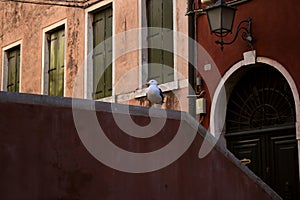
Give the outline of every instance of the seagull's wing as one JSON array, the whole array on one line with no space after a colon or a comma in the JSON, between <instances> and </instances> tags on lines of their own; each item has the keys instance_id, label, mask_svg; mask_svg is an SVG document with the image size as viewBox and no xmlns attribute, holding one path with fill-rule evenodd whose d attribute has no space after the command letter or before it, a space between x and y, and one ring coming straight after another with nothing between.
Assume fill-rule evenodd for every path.
<instances>
[{"instance_id":1,"label":"seagull's wing","mask_svg":"<svg viewBox=\"0 0 300 200\"><path fill-rule=\"evenodd\" d=\"M161 89L159 88L158 87L160 94L160 95L162 99L161 103L164 103L164 97Z\"/></svg>"}]
</instances>

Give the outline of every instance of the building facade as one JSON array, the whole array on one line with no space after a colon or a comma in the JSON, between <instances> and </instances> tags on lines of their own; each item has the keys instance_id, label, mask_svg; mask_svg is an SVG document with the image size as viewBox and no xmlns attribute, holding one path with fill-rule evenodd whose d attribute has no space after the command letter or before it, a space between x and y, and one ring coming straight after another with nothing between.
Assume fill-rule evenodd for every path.
<instances>
[{"instance_id":1,"label":"building facade","mask_svg":"<svg viewBox=\"0 0 300 200\"><path fill-rule=\"evenodd\" d=\"M300 106L299 97L300 79L299 56L297 34L300 27L296 25L298 16L297 7L300 3L296 1L285 3L277 1L264 1L251 0L247 1L225 1L237 8L235 16L232 34L228 34L224 39L225 43L233 40L239 22L248 18L252 19L251 28L253 40L251 48L242 38L240 32L235 42L229 45L224 45L223 51L215 41L221 39L210 33L207 17L202 8L207 8L217 1L201 1L206 4L199 5L196 11L197 27L197 39L199 43L198 60L198 76L203 79L202 90L206 91L207 106L209 111L205 117L205 124L215 136L220 137L224 145L253 171L285 199L299 199L299 192L300 118Z\"/></svg>"},{"instance_id":2,"label":"building facade","mask_svg":"<svg viewBox=\"0 0 300 200\"><path fill-rule=\"evenodd\" d=\"M67 1L33 0L11 1L0 1L0 49L1 69L0 84L3 91L81 98L120 103L146 106L144 85L148 79L157 79L165 96L163 108L188 111L188 25L195 25L197 46L194 50L196 55L195 69L197 78L194 83L195 92L200 99L197 103L200 115L200 122L228 148L235 155L285 199L299 199L300 106L299 93L300 84L299 51L297 18L299 14L297 10L298 0L288 2L248 0L228 1L237 8L233 33L239 22L250 17L252 21L253 42L251 47L239 36L233 44L224 46L223 52L215 42L218 38L210 33L208 22L203 9L208 7L199 1L194 1L192 6L195 14L195 24L188 24L186 13L187 1L173 0L89 0ZM229 34L224 40L230 41L234 34ZM204 1L212 4L216 1Z\"/></svg>"},{"instance_id":3,"label":"building facade","mask_svg":"<svg viewBox=\"0 0 300 200\"><path fill-rule=\"evenodd\" d=\"M157 79L165 95L165 107L171 109L186 110L187 64L186 56L187 48L187 33L186 2L174 0L162 1L131 1L94 0L84 1L51 1L27 0L25 1L2 1L0 10L1 16L0 40L1 48L1 91L7 91L69 97L74 97L138 105L147 105L145 98L145 83L151 79Z\"/></svg>"}]
</instances>

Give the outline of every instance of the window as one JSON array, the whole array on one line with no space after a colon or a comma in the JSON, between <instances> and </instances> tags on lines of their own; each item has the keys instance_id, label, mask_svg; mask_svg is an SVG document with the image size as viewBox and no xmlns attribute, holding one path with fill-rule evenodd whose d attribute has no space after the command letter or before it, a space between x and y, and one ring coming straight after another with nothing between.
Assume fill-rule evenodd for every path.
<instances>
[{"instance_id":1,"label":"window","mask_svg":"<svg viewBox=\"0 0 300 200\"><path fill-rule=\"evenodd\" d=\"M149 47L155 47L148 49L148 80L153 79L157 80L160 83L165 83L170 82L174 80L174 70L173 41L173 4L172 0L146 0L147 25L148 29L148 33L147 41Z\"/></svg>"},{"instance_id":2,"label":"window","mask_svg":"<svg viewBox=\"0 0 300 200\"><path fill-rule=\"evenodd\" d=\"M50 50L49 57L49 64L48 77L49 81L48 88L48 94L52 96L63 96L64 94L64 68L65 46L65 33L64 29L61 29L56 31L49 34L49 46Z\"/></svg>"},{"instance_id":3,"label":"window","mask_svg":"<svg viewBox=\"0 0 300 200\"><path fill-rule=\"evenodd\" d=\"M67 20L63 20L56 23L44 29L43 30L43 42L42 71L43 69L42 76L42 94L54 96L65 96L65 78L66 76L65 71L66 63L65 54L66 30L66 26Z\"/></svg>"},{"instance_id":4,"label":"window","mask_svg":"<svg viewBox=\"0 0 300 200\"><path fill-rule=\"evenodd\" d=\"M20 90L20 57L21 47L20 42L16 44L8 47L3 50L3 59L2 86L2 90L4 91L15 92L19 92Z\"/></svg>"},{"instance_id":5,"label":"window","mask_svg":"<svg viewBox=\"0 0 300 200\"><path fill-rule=\"evenodd\" d=\"M19 46L15 48L10 50L7 52L8 64L8 68L7 85L7 91L12 92L19 92L19 87L20 61L20 48Z\"/></svg>"},{"instance_id":6,"label":"window","mask_svg":"<svg viewBox=\"0 0 300 200\"><path fill-rule=\"evenodd\" d=\"M93 19L92 23L93 31L93 57L92 55L93 63L93 84L92 99L98 99L110 96L112 95L112 35L112 7L110 6L93 14Z\"/></svg>"}]
</instances>

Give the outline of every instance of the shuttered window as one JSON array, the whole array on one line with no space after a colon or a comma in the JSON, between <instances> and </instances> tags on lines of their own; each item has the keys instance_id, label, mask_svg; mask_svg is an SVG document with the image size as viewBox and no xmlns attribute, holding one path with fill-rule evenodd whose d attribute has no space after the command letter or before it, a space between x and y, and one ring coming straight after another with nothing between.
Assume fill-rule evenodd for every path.
<instances>
[{"instance_id":1,"label":"shuttered window","mask_svg":"<svg viewBox=\"0 0 300 200\"><path fill-rule=\"evenodd\" d=\"M173 43L173 4L172 0L147 0L147 16L148 36L148 46L156 48L148 48L148 79L155 79L160 83L164 83L169 82L174 80L174 73ZM156 28L150 28L154 26Z\"/></svg>"},{"instance_id":2,"label":"shuttered window","mask_svg":"<svg viewBox=\"0 0 300 200\"><path fill-rule=\"evenodd\" d=\"M112 32L112 7L107 8L102 10L94 14L93 21L93 91L92 95L93 99L97 99L110 96L112 95L112 38L111 40Z\"/></svg>"},{"instance_id":3,"label":"shuttered window","mask_svg":"<svg viewBox=\"0 0 300 200\"><path fill-rule=\"evenodd\" d=\"M48 72L49 82L48 94L52 96L63 96L64 94L64 68L65 46L65 33L64 29L61 29L50 34L50 55L49 53L50 59L49 68Z\"/></svg>"},{"instance_id":4,"label":"shuttered window","mask_svg":"<svg viewBox=\"0 0 300 200\"><path fill-rule=\"evenodd\" d=\"M19 92L19 83L20 65L20 48L19 46L12 49L7 52L8 64L8 68L7 87L7 91L12 92Z\"/></svg>"}]
</instances>

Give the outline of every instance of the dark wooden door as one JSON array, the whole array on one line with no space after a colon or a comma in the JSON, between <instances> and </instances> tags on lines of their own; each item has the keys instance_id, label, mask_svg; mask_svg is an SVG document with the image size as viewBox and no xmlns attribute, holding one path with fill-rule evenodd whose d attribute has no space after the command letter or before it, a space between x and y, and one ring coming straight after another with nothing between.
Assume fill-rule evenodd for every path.
<instances>
[{"instance_id":1,"label":"dark wooden door","mask_svg":"<svg viewBox=\"0 0 300 200\"><path fill-rule=\"evenodd\" d=\"M248 167L280 195L285 199L300 199L299 190L299 180L298 151L295 126L295 104L292 92L285 78L275 69L267 65L257 63L256 65L248 67L238 79L235 86L229 85L228 90L233 89L230 95L227 107L226 120L226 139L229 150Z\"/></svg>"},{"instance_id":2,"label":"dark wooden door","mask_svg":"<svg viewBox=\"0 0 300 200\"><path fill-rule=\"evenodd\" d=\"M298 158L297 142L295 136L295 127L281 127L283 128L261 130L256 132L252 131L231 134L227 134L227 144L230 151L248 167L263 180L281 196L285 199L300 199L299 192Z\"/></svg>"}]
</instances>

